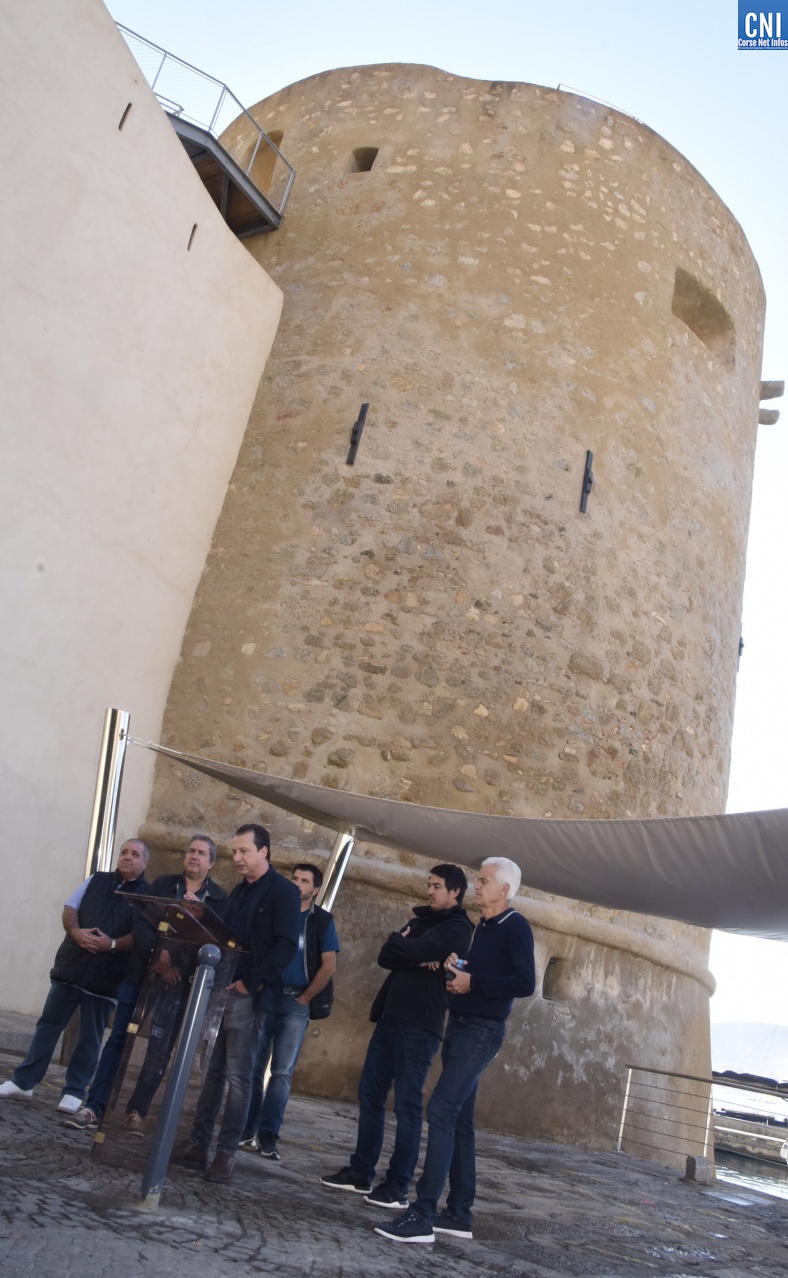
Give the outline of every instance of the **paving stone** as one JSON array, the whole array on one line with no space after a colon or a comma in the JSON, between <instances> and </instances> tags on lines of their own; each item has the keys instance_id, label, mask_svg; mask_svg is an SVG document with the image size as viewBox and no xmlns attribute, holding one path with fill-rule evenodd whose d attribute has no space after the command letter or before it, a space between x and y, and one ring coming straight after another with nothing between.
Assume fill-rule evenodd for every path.
<instances>
[{"instance_id":1,"label":"paving stone","mask_svg":"<svg viewBox=\"0 0 788 1278\"><path fill-rule=\"evenodd\" d=\"M201 1175L173 1167L156 1214L138 1210L139 1174L91 1162L91 1137L67 1128L55 1111L64 1072L52 1067L32 1102L0 1102L0 1270L5 1278L37 1278L53 1269L85 1278L137 1278L146 1266L179 1278L198 1272L217 1278L276 1273L284 1278L388 1278L404 1266L412 1278L481 1278L506 1274L518 1278L559 1278L585 1274L624 1278L648 1274L660 1278L782 1278L788 1266L788 1202L755 1192L682 1183L678 1173L626 1156L481 1132L478 1137L478 1188L473 1243L439 1238L434 1247L410 1247L406 1253L371 1232L383 1215L354 1195L333 1192L318 1183L319 1174L344 1166L355 1141L356 1107L350 1104L292 1096L280 1144L282 1161L273 1165L254 1155L240 1154L231 1185L210 1186ZM0 1053L0 1077L9 1076L16 1059ZM389 1128L381 1168L390 1154L392 1132Z\"/></svg>"}]
</instances>

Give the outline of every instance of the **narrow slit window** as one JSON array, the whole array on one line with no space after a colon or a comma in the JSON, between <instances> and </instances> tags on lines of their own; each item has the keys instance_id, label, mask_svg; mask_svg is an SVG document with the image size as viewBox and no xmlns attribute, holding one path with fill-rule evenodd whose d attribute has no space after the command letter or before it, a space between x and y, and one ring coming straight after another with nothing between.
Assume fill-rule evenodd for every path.
<instances>
[{"instance_id":1,"label":"narrow slit window","mask_svg":"<svg viewBox=\"0 0 788 1278\"><path fill-rule=\"evenodd\" d=\"M128 103L121 116L118 126L119 131L122 130L129 114L132 108L132 103Z\"/></svg>"},{"instance_id":2,"label":"narrow slit window","mask_svg":"<svg viewBox=\"0 0 788 1278\"><path fill-rule=\"evenodd\" d=\"M349 173L368 172L372 169L380 149L376 147L361 147L353 150L349 168Z\"/></svg>"},{"instance_id":3,"label":"narrow slit window","mask_svg":"<svg viewBox=\"0 0 788 1278\"><path fill-rule=\"evenodd\" d=\"M190 251L192 247L198 227L198 224L194 223L189 238L187 246L187 251Z\"/></svg>"},{"instance_id":4,"label":"narrow slit window","mask_svg":"<svg viewBox=\"0 0 788 1278\"><path fill-rule=\"evenodd\" d=\"M554 956L549 958L545 968L542 985L542 998L547 1001L555 1001L556 997L556 987L560 963L560 959Z\"/></svg>"}]
</instances>

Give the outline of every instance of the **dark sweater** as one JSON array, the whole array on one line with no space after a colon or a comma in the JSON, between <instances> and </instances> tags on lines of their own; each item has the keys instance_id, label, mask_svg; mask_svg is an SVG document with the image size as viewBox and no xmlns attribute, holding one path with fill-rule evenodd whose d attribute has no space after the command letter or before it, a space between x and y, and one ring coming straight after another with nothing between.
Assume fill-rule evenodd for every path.
<instances>
[{"instance_id":1,"label":"dark sweater","mask_svg":"<svg viewBox=\"0 0 788 1278\"><path fill-rule=\"evenodd\" d=\"M490 919L482 918L476 928L467 957L467 971L471 977L471 987L469 993L449 995L449 1015L468 1015L503 1021L509 1016L514 998L527 997L534 992L535 978L533 936L529 922L512 908Z\"/></svg>"},{"instance_id":2,"label":"dark sweater","mask_svg":"<svg viewBox=\"0 0 788 1278\"><path fill-rule=\"evenodd\" d=\"M369 1017L374 1022L385 1016L398 1019L425 1029L439 1037L443 1034L448 998L442 969L434 971L419 964L434 961L443 962L453 951L461 958L467 953L472 934L472 926L464 910L456 905L448 910L434 911L428 906L414 907L414 916L406 926L410 934L404 937L400 931L392 933L382 947L378 959L379 966L390 969L390 973L374 1000Z\"/></svg>"}]
</instances>

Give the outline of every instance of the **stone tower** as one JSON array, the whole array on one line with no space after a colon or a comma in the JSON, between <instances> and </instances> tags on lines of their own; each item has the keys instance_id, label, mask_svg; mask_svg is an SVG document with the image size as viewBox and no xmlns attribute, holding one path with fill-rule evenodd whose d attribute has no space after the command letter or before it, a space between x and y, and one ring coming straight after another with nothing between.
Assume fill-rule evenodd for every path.
<instances>
[{"instance_id":1,"label":"stone tower","mask_svg":"<svg viewBox=\"0 0 788 1278\"><path fill-rule=\"evenodd\" d=\"M719 813L725 804L760 368L764 297L758 270L741 229L707 183L679 153L639 122L581 97L528 85L469 81L428 67L386 65L329 72L298 83L259 104L252 113L293 162L298 174L283 230L252 242L250 249L285 293L284 313L193 609L166 716L167 744L277 774L419 803L518 815L589 818ZM628 1061L699 1074L709 1069L707 937L689 927L527 894L545 994L516 1009L506 1046L480 1094L481 1121L535 1135L607 1143L612 1133ZM367 1003L379 980L374 961L382 934L401 922L426 866L416 858L368 850L353 861L336 907L343 947L339 1011L309 1042L298 1081L306 1090L351 1096L365 1047ZM161 764L147 831L164 846L196 824L225 836L252 811L244 797ZM267 813L285 860L327 845L327 837L284 815ZM355 466L346 465L350 431L363 401L371 405ZM587 449L597 478L584 515L579 508Z\"/></svg>"}]
</instances>

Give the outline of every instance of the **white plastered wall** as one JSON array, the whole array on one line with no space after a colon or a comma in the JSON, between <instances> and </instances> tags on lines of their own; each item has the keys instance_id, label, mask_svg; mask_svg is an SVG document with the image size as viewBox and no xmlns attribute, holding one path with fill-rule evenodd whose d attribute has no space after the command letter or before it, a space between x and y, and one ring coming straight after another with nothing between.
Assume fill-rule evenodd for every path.
<instances>
[{"instance_id":1,"label":"white plastered wall","mask_svg":"<svg viewBox=\"0 0 788 1278\"><path fill-rule=\"evenodd\" d=\"M0 1010L38 1012L58 940L62 902L82 877L104 708L113 705L131 711L133 735L156 738L189 611L281 310L281 292L223 223L105 8L96 0L77 0L58 6L43 0L0 0L0 43L5 59L0 91L2 198L0 202L0 410L3 426L3 465L0 471L0 584L3 600L0 738L0 854L4 879L4 959L0 972ZM145 816L153 756L129 748L118 836L130 836Z\"/></svg>"}]
</instances>

